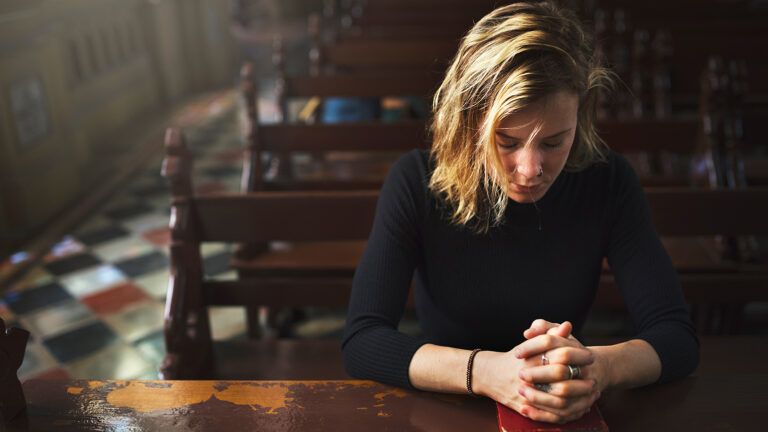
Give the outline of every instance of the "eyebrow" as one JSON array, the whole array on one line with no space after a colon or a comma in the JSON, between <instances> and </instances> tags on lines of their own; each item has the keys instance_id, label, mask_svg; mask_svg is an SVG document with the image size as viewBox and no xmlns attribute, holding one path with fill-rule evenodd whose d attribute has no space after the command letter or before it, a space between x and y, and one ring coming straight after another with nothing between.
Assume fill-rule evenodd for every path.
<instances>
[{"instance_id":1,"label":"eyebrow","mask_svg":"<svg viewBox=\"0 0 768 432\"><path fill-rule=\"evenodd\" d=\"M571 131L574 128L569 128L567 129L559 132L549 136L541 138L544 140L558 137L559 136ZM508 135L498 130L497 129L496 134L500 135L506 138L517 140L522 140L524 139Z\"/></svg>"}]
</instances>

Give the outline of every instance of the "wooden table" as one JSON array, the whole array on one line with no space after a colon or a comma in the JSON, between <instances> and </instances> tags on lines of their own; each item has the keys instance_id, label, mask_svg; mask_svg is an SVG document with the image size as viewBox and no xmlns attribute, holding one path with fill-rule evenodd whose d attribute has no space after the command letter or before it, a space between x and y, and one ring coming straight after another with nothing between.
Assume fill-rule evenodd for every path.
<instances>
[{"instance_id":1,"label":"wooden table","mask_svg":"<svg viewBox=\"0 0 768 432\"><path fill-rule=\"evenodd\" d=\"M6 426L8 430L35 431L101 430L180 430L203 431L275 430L458 431L497 431L494 403L488 399L405 390L367 381L48 381L32 380L24 384L28 406L27 415ZM634 390L605 392L599 404L611 431L691 430L700 431L760 430L768 410L768 369L765 365L768 338L741 338L705 339L701 368L694 376L669 384Z\"/></svg>"}]
</instances>

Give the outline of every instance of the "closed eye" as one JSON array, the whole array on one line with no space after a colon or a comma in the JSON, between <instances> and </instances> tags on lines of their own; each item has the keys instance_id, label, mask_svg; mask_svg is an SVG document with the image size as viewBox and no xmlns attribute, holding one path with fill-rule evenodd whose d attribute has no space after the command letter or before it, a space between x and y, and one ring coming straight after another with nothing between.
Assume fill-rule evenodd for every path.
<instances>
[{"instance_id":1,"label":"closed eye","mask_svg":"<svg viewBox=\"0 0 768 432\"><path fill-rule=\"evenodd\" d=\"M496 143L498 146L504 149L514 149L519 145L519 141L509 141L497 138ZM557 142L542 142L542 146L547 149L554 149L559 147L564 143L561 141Z\"/></svg>"},{"instance_id":2,"label":"closed eye","mask_svg":"<svg viewBox=\"0 0 768 432\"><path fill-rule=\"evenodd\" d=\"M550 143L544 142L543 145L547 148L548 148L552 149L560 147L563 143L562 141L554 143Z\"/></svg>"},{"instance_id":3,"label":"closed eye","mask_svg":"<svg viewBox=\"0 0 768 432\"><path fill-rule=\"evenodd\" d=\"M511 142L507 141L497 140L496 142L499 147L506 149L512 149L516 148L519 144L519 142Z\"/></svg>"}]
</instances>

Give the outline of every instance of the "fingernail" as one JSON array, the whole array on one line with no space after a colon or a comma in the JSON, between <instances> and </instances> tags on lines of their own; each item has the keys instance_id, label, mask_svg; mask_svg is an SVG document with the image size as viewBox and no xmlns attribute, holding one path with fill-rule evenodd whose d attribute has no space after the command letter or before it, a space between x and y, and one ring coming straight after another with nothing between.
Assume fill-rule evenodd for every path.
<instances>
[{"instance_id":1,"label":"fingernail","mask_svg":"<svg viewBox=\"0 0 768 432\"><path fill-rule=\"evenodd\" d=\"M524 396L525 396L525 393L523 388L521 386L518 390L519 395Z\"/></svg>"}]
</instances>

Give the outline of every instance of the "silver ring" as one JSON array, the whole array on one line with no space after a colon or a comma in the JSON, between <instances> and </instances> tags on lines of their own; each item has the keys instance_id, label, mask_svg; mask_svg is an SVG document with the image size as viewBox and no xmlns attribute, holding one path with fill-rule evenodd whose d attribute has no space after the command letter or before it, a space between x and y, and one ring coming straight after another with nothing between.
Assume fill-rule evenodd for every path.
<instances>
[{"instance_id":1,"label":"silver ring","mask_svg":"<svg viewBox=\"0 0 768 432\"><path fill-rule=\"evenodd\" d=\"M549 361L546 355L542 355L541 358L542 365L548 365L549 363Z\"/></svg>"},{"instance_id":2,"label":"silver ring","mask_svg":"<svg viewBox=\"0 0 768 432\"><path fill-rule=\"evenodd\" d=\"M543 392L548 393L551 391L551 385L547 383L538 383L533 386L538 390Z\"/></svg>"},{"instance_id":3,"label":"silver ring","mask_svg":"<svg viewBox=\"0 0 768 432\"><path fill-rule=\"evenodd\" d=\"M537 174L537 177L541 177L543 174L543 167L539 167L539 170Z\"/></svg>"},{"instance_id":4,"label":"silver ring","mask_svg":"<svg viewBox=\"0 0 768 432\"><path fill-rule=\"evenodd\" d=\"M577 366L567 365L569 371L569 375L568 380L577 379L580 377L581 373L580 368Z\"/></svg>"}]
</instances>

